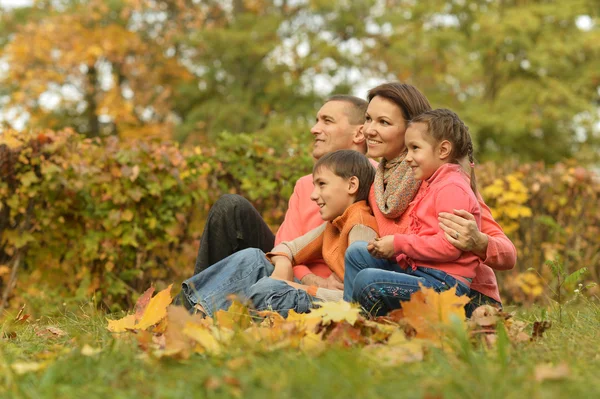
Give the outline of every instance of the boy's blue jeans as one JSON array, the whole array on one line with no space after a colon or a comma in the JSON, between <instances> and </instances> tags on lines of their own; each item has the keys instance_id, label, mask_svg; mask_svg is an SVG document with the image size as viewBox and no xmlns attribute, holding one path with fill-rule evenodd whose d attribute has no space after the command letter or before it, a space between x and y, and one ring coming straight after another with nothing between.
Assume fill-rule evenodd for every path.
<instances>
[{"instance_id":1,"label":"boy's blue jeans","mask_svg":"<svg viewBox=\"0 0 600 399\"><path fill-rule=\"evenodd\" d=\"M248 248L231 255L183 282L182 287L183 293L192 306L200 304L207 314L212 317L216 311L228 308L231 304L229 296L236 295L242 298L251 300L257 310L264 310L271 309L285 316L291 308L298 313L306 313L312 306L314 298L304 291L295 289L282 281L269 278L274 268L260 249Z\"/></svg>"},{"instance_id":2,"label":"boy's blue jeans","mask_svg":"<svg viewBox=\"0 0 600 399\"><path fill-rule=\"evenodd\" d=\"M404 270L394 261L374 258L368 252L366 242L355 242L347 250L345 256L344 299L348 301L358 302L364 309L375 315L383 315L394 309L401 308L401 302L409 300L412 293L420 290L419 283L426 287L431 287L440 293L456 285L457 295L469 295L469 287L443 271L425 267L417 267L415 271L410 269Z\"/></svg>"}]
</instances>

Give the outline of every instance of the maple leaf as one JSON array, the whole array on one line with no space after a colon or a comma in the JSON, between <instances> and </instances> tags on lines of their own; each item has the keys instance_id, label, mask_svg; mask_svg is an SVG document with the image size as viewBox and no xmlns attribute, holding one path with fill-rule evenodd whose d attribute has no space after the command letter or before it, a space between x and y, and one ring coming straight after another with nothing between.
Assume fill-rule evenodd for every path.
<instances>
[{"instance_id":1,"label":"maple leaf","mask_svg":"<svg viewBox=\"0 0 600 399\"><path fill-rule=\"evenodd\" d=\"M151 286L153 287L148 288L138 299L135 305L135 316L136 320L140 320L144 313L155 290L155 287Z\"/></svg>"},{"instance_id":2,"label":"maple leaf","mask_svg":"<svg viewBox=\"0 0 600 399\"><path fill-rule=\"evenodd\" d=\"M138 323L135 327L137 329L145 329L158 323L167 315L167 306L171 303L172 299L170 293L173 284L161 291L151 299Z\"/></svg>"},{"instance_id":3,"label":"maple leaf","mask_svg":"<svg viewBox=\"0 0 600 399\"><path fill-rule=\"evenodd\" d=\"M252 324L252 320L248 308L235 298L228 310L220 310L215 313L215 318L219 327L233 330L236 326L242 329L248 328Z\"/></svg>"},{"instance_id":4,"label":"maple leaf","mask_svg":"<svg viewBox=\"0 0 600 399\"><path fill-rule=\"evenodd\" d=\"M319 308L311 311L310 315L313 317L321 317L323 325L327 325L333 322L338 322L345 321L352 325L358 320L360 310L356 305L343 301L336 302L325 302L321 303Z\"/></svg>"},{"instance_id":5,"label":"maple leaf","mask_svg":"<svg viewBox=\"0 0 600 399\"><path fill-rule=\"evenodd\" d=\"M464 305L469 302L468 296L457 296L455 286L449 289L440 293L436 292L434 289L425 287L421 285L421 290L411 295L410 300L402 303L405 319L416 329L416 337L436 341L441 340L440 328L449 325L453 316L459 320L459 322L464 324L465 316Z\"/></svg>"},{"instance_id":6,"label":"maple leaf","mask_svg":"<svg viewBox=\"0 0 600 399\"><path fill-rule=\"evenodd\" d=\"M221 345L215 337L210 330L202 326L192 323L187 323L182 332L187 336L192 339L200 345L199 353L205 351L211 354L217 354L221 353Z\"/></svg>"},{"instance_id":7,"label":"maple leaf","mask_svg":"<svg viewBox=\"0 0 600 399\"><path fill-rule=\"evenodd\" d=\"M108 325L107 329L111 332L116 333L125 332L129 330L134 330L135 328L136 318L134 314L128 315L120 319L116 320L108 320Z\"/></svg>"},{"instance_id":8,"label":"maple leaf","mask_svg":"<svg viewBox=\"0 0 600 399\"><path fill-rule=\"evenodd\" d=\"M202 319L200 315L190 315L189 312L182 307L178 306L170 305L167 310L167 327L165 333L165 355L176 355L187 360L193 350L193 343L189 336L183 333L183 331L187 324L196 324L200 325L202 323Z\"/></svg>"}]
</instances>

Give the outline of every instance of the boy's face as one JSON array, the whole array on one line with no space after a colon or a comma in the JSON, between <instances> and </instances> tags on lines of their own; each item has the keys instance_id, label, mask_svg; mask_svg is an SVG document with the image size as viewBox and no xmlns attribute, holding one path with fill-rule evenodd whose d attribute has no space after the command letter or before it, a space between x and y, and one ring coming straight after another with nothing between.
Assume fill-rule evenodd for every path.
<instances>
[{"instance_id":1,"label":"boy's face","mask_svg":"<svg viewBox=\"0 0 600 399\"><path fill-rule=\"evenodd\" d=\"M315 201L320 208L320 213L323 220L330 221L342 215L348 207L354 203L356 190L357 178L345 179L335 175L328 167L320 167L313 175L313 181L314 187L311 196L311 200Z\"/></svg>"}]
</instances>

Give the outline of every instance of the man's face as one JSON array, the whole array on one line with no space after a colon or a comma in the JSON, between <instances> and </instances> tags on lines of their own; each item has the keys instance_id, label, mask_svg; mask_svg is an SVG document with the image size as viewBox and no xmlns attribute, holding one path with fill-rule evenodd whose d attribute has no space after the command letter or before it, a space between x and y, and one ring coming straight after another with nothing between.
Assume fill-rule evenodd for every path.
<instances>
[{"instance_id":1,"label":"man's face","mask_svg":"<svg viewBox=\"0 0 600 399\"><path fill-rule=\"evenodd\" d=\"M318 159L327 153L342 149L352 149L353 140L356 130L360 128L360 125L351 125L344 108L352 106L342 101L329 101L323 105L318 112L315 125L310 129L314 137L313 152L312 154L314 158Z\"/></svg>"}]
</instances>

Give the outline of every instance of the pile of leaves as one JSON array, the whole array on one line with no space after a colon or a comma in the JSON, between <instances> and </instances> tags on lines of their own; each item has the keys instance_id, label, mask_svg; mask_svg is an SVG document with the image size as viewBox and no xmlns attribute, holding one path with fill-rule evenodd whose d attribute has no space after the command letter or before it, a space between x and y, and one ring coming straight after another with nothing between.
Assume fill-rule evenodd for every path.
<instances>
[{"instance_id":1,"label":"pile of leaves","mask_svg":"<svg viewBox=\"0 0 600 399\"><path fill-rule=\"evenodd\" d=\"M434 347L450 349L447 343L452 330L470 334L472 341L490 347L494 345L500 330L515 344L530 341L540 337L549 324L535 323L531 337L526 331L527 323L515 320L509 315L491 306L484 306L477 308L470 320L465 320L464 305L470 300L466 297L457 297L454 288L441 293L426 287L411 296L410 301L403 303L403 308L381 317L368 318L354 305L343 301L322 303L320 307L306 314L298 314L292 310L286 319L275 312L254 310L235 299L228 310L218 310L213 318L192 315L182 307L171 305L170 286L152 297L155 288L150 288L138 299L134 313L117 320L108 320L108 330L121 336L134 337L142 350L152 357L186 359L195 353L211 356L243 354L288 349L318 355L330 347L362 347L364 355L375 358L379 363L390 366L401 363L421 361L429 348Z\"/></svg>"}]
</instances>

